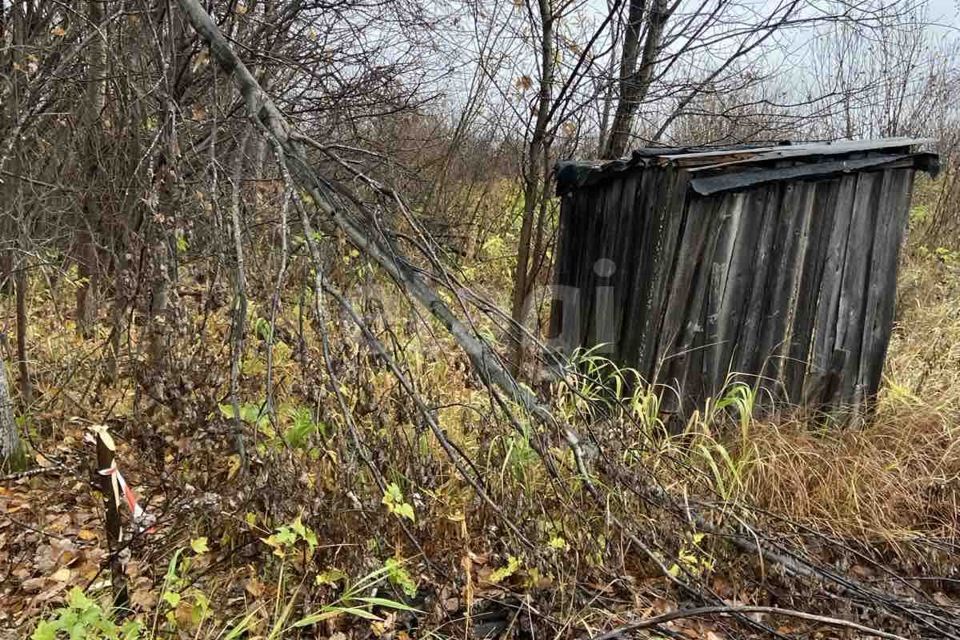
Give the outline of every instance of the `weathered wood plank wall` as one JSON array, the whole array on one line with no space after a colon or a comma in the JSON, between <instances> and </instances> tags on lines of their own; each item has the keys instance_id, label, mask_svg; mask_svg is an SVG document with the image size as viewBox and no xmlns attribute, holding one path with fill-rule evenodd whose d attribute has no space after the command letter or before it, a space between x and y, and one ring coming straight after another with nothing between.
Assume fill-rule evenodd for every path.
<instances>
[{"instance_id":1,"label":"weathered wood plank wall","mask_svg":"<svg viewBox=\"0 0 960 640\"><path fill-rule=\"evenodd\" d=\"M915 168L911 161L823 178L760 182L743 189L700 195L690 188L691 172L674 164L640 163L611 177L570 190L563 196L555 283L567 292L553 305L552 332L562 349L601 345L597 352L637 369L646 380L677 389L678 395L666 394L667 410L688 411L735 379L759 385L769 399L823 410L858 409L878 391L893 319L897 264L905 231Z\"/></svg>"}]
</instances>

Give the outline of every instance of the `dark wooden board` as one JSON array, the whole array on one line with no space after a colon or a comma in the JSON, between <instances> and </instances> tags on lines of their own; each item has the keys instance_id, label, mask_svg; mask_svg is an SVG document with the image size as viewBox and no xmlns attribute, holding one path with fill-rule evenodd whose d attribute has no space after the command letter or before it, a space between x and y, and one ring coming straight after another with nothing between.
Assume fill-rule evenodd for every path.
<instances>
[{"instance_id":1,"label":"dark wooden board","mask_svg":"<svg viewBox=\"0 0 960 640\"><path fill-rule=\"evenodd\" d=\"M760 385L776 403L805 404L815 409L857 408L877 394L893 321L897 263L905 229L915 168L908 164L858 165L845 174L793 168L824 160L810 155L777 152L769 170L805 178L744 184L746 188L701 196L690 188L691 175L704 173L674 161L625 163L607 180L586 182L563 196L554 280L563 301L552 304L551 335L566 329L563 350L609 344L598 352L639 371L646 380L676 389L663 402L665 411L687 414L734 379ZM742 170L736 165L724 166L726 173Z\"/></svg>"}]
</instances>

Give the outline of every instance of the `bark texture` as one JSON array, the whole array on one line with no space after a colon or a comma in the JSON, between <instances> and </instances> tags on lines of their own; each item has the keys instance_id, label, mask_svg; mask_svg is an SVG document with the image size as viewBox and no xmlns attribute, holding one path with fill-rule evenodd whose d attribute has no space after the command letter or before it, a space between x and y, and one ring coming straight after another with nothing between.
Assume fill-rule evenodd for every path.
<instances>
[{"instance_id":1,"label":"bark texture","mask_svg":"<svg viewBox=\"0 0 960 640\"><path fill-rule=\"evenodd\" d=\"M646 0L631 0L624 39L619 87L620 96L606 147L602 155L606 158L618 158L626 153L639 105L646 97L652 81L657 58L660 52L664 29L670 14L666 0L652 0L648 12ZM642 29L645 21L648 28Z\"/></svg>"},{"instance_id":2,"label":"bark texture","mask_svg":"<svg viewBox=\"0 0 960 640\"><path fill-rule=\"evenodd\" d=\"M97 186L101 160L99 150L102 133L100 121L105 104L106 45L104 36L92 38L87 49L88 82L86 87L82 109L82 124L86 134L82 167L84 180L87 187L82 200L83 226L77 237L77 254L78 274L82 284L77 288L76 306L76 325L78 333L85 338L92 338L98 311L99 261L96 240L96 232L100 225L101 211ZM104 1L92 0L88 4L88 19L91 24L101 25L104 15Z\"/></svg>"},{"instance_id":3,"label":"bark texture","mask_svg":"<svg viewBox=\"0 0 960 640\"><path fill-rule=\"evenodd\" d=\"M0 466L7 469L17 468L21 454L21 444L18 430L13 413L13 402L7 378L4 361L0 360Z\"/></svg>"},{"instance_id":4,"label":"bark texture","mask_svg":"<svg viewBox=\"0 0 960 640\"><path fill-rule=\"evenodd\" d=\"M553 8L548 0L540 0L539 7L541 22L541 66L536 119L527 153L524 181L524 203L518 247L518 256L514 271L511 305L512 330L511 335L511 365L514 376L519 373L523 358L523 322L528 299L542 265L543 228L546 209L545 176L549 175L549 145L547 131L551 116L552 95L556 65L554 22Z\"/></svg>"}]
</instances>

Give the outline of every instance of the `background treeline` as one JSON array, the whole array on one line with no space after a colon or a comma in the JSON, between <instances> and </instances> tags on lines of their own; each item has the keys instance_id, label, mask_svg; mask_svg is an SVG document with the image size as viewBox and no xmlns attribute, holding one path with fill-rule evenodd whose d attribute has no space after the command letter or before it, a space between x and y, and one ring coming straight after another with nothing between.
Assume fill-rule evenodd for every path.
<instances>
[{"instance_id":1,"label":"background treeline","mask_svg":"<svg viewBox=\"0 0 960 640\"><path fill-rule=\"evenodd\" d=\"M733 2L674 3L618 0L607 7L581 2L460 2L447 5L366 1L219 3L213 8L225 34L244 48L244 59L287 115L357 169L396 188L454 261L492 244L491 264L508 273L512 316L519 320L524 300L546 275L556 219L548 177L556 158L618 156L641 144L700 145L782 140L930 136L947 169L916 232L942 243L957 231L955 161L958 134L956 38L923 3ZM170 3L92 1L86 3L6 2L0 23L3 105L0 129L3 196L0 279L6 292L27 272L56 280L72 266L80 282L73 319L86 336L97 321L105 321L119 356L129 308L138 308L152 333L174 330L175 292L181 264L202 262L211 277L237 258L231 234L250 244L251 260L277 261L275 210L282 188L268 148L245 119L230 83ZM240 201L235 221L228 205L236 191Z\"/></svg>"}]
</instances>

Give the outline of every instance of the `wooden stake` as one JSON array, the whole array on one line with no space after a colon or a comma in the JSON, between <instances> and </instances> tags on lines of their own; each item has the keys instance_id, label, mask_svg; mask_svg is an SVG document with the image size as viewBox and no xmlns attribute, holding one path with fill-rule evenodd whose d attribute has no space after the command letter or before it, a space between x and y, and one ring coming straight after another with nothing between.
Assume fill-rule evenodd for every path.
<instances>
[{"instance_id":1,"label":"wooden stake","mask_svg":"<svg viewBox=\"0 0 960 640\"><path fill-rule=\"evenodd\" d=\"M123 546L123 535L119 509L121 501L120 489L115 470L115 444L106 427L98 424L93 430L96 436L97 478L104 501L107 541L110 554L111 584L113 588L115 608L121 611L129 609L129 597L124 570L125 563L121 555L125 550Z\"/></svg>"}]
</instances>

